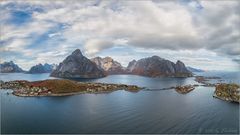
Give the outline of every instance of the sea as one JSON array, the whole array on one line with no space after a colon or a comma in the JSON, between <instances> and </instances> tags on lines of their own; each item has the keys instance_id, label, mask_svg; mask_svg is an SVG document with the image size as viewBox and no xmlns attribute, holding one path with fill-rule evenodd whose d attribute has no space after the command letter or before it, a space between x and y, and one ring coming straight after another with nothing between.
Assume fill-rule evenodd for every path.
<instances>
[{"instance_id":1,"label":"sea","mask_svg":"<svg viewBox=\"0 0 240 135\"><path fill-rule=\"evenodd\" d=\"M205 87L201 86L187 94L179 94L174 89L164 90L160 89L175 86L193 84L200 84L194 81L194 77L184 78L154 78L132 75L111 75L104 78L96 79L78 79L75 81L86 82L91 82L131 84L147 88L136 93L120 90L109 93L93 94L83 94L70 96L56 97L19 97L11 94L12 90L0 89L1 99L1 130L1 134L77 134L128 134L218 134L239 134L239 104L223 101L213 97L215 87ZM46 74L3 73L0 73L0 80L6 81L17 80L24 80L33 81L49 79L55 79ZM195 75L221 77L219 81L229 83L235 83L240 84L240 72L209 71L205 72L195 73Z\"/></svg>"}]
</instances>

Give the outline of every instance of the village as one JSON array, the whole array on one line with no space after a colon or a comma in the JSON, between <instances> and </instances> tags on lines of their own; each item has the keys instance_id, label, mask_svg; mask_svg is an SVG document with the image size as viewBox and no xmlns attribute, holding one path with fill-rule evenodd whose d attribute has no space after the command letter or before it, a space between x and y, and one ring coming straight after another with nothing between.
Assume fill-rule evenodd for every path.
<instances>
[{"instance_id":1,"label":"village","mask_svg":"<svg viewBox=\"0 0 240 135\"><path fill-rule=\"evenodd\" d=\"M51 95L51 91L45 87L35 87L27 84L29 83L28 81L20 80L15 80L17 81L12 81L6 82L0 81L0 88L3 89L11 89L13 90L13 94L15 95L24 96L33 96L44 95L48 96L46 95Z\"/></svg>"},{"instance_id":2,"label":"village","mask_svg":"<svg viewBox=\"0 0 240 135\"><path fill-rule=\"evenodd\" d=\"M0 81L0 89L12 89L13 91L12 95L21 96L62 96L78 94L85 93L95 93L110 92L118 90L124 90L132 92L138 92L142 88L135 85L116 84L96 83L87 83L79 82L68 80L61 80L55 79L57 80L47 80L32 82L27 81L23 80L19 80L6 82Z\"/></svg>"},{"instance_id":3,"label":"village","mask_svg":"<svg viewBox=\"0 0 240 135\"><path fill-rule=\"evenodd\" d=\"M98 83L80 82L70 80L58 79L53 79L51 80L46 80L31 82L23 80L18 80L5 82L1 80L0 81L0 89L9 89L13 90L12 94L18 96L64 96L77 94L90 93L105 93L114 91L119 90L124 90L132 92L137 92L142 89L146 89L135 85L115 84ZM215 91L213 97L214 97L227 101L239 102L240 96L240 86L236 84L232 84L216 83L214 84L208 83L208 79L207 79L203 77L196 77L195 80L196 81L203 84L203 85L196 84L192 85L179 86L160 89L162 90L175 89L178 93L182 94L186 94L194 90L196 86L197 87L200 86L215 87Z\"/></svg>"}]
</instances>

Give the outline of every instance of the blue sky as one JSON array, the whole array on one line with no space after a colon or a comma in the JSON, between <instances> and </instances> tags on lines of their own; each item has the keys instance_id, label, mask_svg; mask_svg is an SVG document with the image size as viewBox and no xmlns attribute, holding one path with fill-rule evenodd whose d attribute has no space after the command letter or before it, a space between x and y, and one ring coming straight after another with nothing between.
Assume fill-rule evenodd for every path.
<instances>
[{"instance_id":1,"label":"blue sky","mask_svg":"<svg viewBox=\"0 0 240 135\"><path fill-rule=\"evenodd\" d=\"M239 70L240 54L240 33L238 28L240 23L240 15L238 11L240 7L240 1L200 1L190 0L168 1L160 1L156 0L150 1L103 1L99 0L93 1L54 1L17 1L11 0L1 2L0 9L1 14L0 19L1 36L0 43L0 61L13 61L22 67L27 70L32 66L39 63L59 63L74 50L78 48L89 58L97 56L110 56L121 63L125 66L133 59L138 59L155 55L168 59L174 62L180 60L189 66L210 70Z\"/></svg>"}]
</instances>

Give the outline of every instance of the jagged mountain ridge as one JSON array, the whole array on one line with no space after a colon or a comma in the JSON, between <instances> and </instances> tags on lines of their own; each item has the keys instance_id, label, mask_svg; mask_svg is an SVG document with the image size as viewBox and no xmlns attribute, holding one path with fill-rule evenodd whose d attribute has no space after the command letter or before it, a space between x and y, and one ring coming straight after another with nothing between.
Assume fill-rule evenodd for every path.
<instances>
[{"instance_id":1,"label":"jagged mountain ridge","mask_svg":"<svg viewBox=\"0 0 240 135\"><path fill-rule=\"evenodd\" d=\"M51 73L53 70L55 66L54 64L50 64L46 63L44 65L40 63L41 64L38 64L30 68L30 69L27 73L33 74L38 73Z\"/></svg>"},{"instance_id":2,"label":"jagged mountain ridge","mask_svg":"<svg viewBox=\"0 0 240 135\"><path fill-rule=\"evenodd\" d=\"M98 68L96 64L84 56L82 54L80 50L78 49L76 49L76 50L72 52L72 54L66 57L57 67L51 74L51 76L55 77L66 78L100 78L106 76L106 74L102 70Z\"/></svg>"},{"instance_id":3,"label":"jagged mountain ridge","mask_svg":"<svg viewBox=\"0 0 240 135\"><path fill-rule=\"evenodd\" d=\"M31 68L28 73L45 73L50 72L52 77L69 78L100 78L110 74L129 74L145 76L152 77L187 77L192 76L192 72L188 70L184 63L180 61L174 63L168 60L158 57L160 56L155 56L139 59L141 60L134 60L130 62L127 67L123 67L120 63L114 60L110 57L100 58L102 57L97 57L89 59L82 55L81 50L77 49L71 53L73 54L67 56L51 73L52 67L48 64L43 65L39 64ZM18 70L18 72L22 72L24 70ZM4 66L1 66L1 70L2 68Z\"/></svg>"},{"instance_id":4,"label":"jagged mountain ridge","mask_svg":"<svg viewBox=\"0 0 240 135\"><path fill-rule=\"evenodd\" d=\"M161 58L158 56L151 56L153 57L149 57L138 60L139 61L134 60L129 63L127 68L127 72L131 74L146 76L151 77L159 77L163 76L176 77L187 77L192 76L192 73L186 68L184 63L178 60L176 63L176 64L168 60Z\"/></svg>"},{"instance_id":5,"label":"jagged mountain ridge","mask_svg":"<svg viewBox=\"0 0 240 135\"><path fill-rule=\"evenodd\" d=\"M104 71L108 74L121 74L125 72L125 68L118 62L114 60L110 57L100 58L102 57L94 57L96 58L92 58L91 61L93 61L98 67L99 68Z\"/></svg>"},{"instance_id":6,"label":"jagged mountain ridge","mask_svg":"<svg viewBox=\"0 0 240 135\"><path fill-rule=\"evenodd\" d=\"M0 73L16 73L23 72L25 71L12 61L8 62L5 62L0 64Z\"/></svg>"}]
</instances>

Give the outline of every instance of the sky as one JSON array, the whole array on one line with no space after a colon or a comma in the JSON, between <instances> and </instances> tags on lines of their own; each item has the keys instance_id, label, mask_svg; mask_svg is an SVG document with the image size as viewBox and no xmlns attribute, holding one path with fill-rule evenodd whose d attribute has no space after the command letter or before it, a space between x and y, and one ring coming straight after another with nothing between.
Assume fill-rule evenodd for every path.
<instances>
[{"instance_id":1,"label":"sky","mask_svg":"<svg viewBox=\"0 0 240 135\"><path fill-rule=\"evenodd\" d=\"M125 67L133 59L139 59L156 55L174 62L181 60L188 66L199 68L206 70L218 70L239 71L240 67L240 1L236 0L217 0L211 1L205 0L201 1L193 0L175 0L171 1L155 0L136 0L128 1L114 0L110 1L96 0L77 1L71 0L65 1L39 0L28 0L24 1L18 0L4 0L0 2L0 62L9 61L13 61L21 67L26 70L39 63L53 63L57 64L77 48L81 49L82 53L89 58L99 56L104 57L109 56L118 61Z\"/></svg>"}]
</instances>

